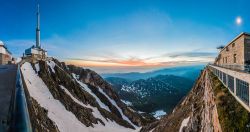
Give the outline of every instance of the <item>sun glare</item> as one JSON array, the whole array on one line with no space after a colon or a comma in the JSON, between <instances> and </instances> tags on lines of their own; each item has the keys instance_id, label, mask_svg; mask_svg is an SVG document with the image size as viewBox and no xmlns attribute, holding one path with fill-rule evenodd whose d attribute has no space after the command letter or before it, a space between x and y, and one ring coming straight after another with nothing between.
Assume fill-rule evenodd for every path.
<instances>
[{"instance_id":1,"label":"sun glare","mask_svg":"<svg viewBox=\"0 0 250 132\"><path fill-rule=\"evenodd\" d=\"M239 15L236 19L236 23L237 25L241 25L242 23L242 19Z\"/></svg>"}]
</instances>

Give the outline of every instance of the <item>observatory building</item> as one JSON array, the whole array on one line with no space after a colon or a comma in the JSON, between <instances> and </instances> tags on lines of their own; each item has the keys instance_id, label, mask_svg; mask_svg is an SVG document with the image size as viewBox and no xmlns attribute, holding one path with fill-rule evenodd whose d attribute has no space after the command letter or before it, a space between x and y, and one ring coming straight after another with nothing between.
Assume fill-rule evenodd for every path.
<instances>
[{"instance_id":1,"label":"observatory building","mask_svg":"<svg viewBox=\"0 0 250 132\"><path fill-rule=\"evenodd\" d=\"M220 66L229 68L233 69L242 70L246 70L246 67L249 67L250 63L250 34L244 32L240 34L223 48L220 52L218 56L215 61L215 64Z\"/></svg>"},{"instance_id":2,"label":"observatory building","mask_svg":"<svg viewBox=\"0 0 250 132\"><path fill-rule=\"evenodd\" d=\"M9 64L12 62L12 56L11 52L10 52L2 41L0 41L0 65Z\"/></svg>"},{"instance_id":3,"label":"observatory building","mask_svg":"<svg viewBox=\"0 0 250 132\"><path fill-rule=\"evenodd\" d=\"M47 51L41 48L40 37L40 17L39 6L38 4L37 13L37 20L36 35L36 45L34 45L31 47L25 50L25 57L31 57L31 59L39 60L43 60L46 59L47 55Z\"/></svg>"}]
</instances>

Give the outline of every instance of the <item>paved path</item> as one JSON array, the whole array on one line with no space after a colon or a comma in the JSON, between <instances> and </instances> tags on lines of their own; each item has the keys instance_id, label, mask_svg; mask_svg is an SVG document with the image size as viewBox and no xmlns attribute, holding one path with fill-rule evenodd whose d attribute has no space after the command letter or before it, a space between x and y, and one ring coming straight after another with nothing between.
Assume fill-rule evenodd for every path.
<instances>
[{"instance_id":1,"label":"paved path","mask_svg":"<svg viewBox=\"0 0 250 132\"><path fill-rule=\"evenodd\" d=\"M10 106L11 102L10 104L12 93L15 87L16 80L17 66L15 65L0 65L0 122L0 132L5 131L6 129L6 123L5 123L8 117L9 110Z\"/></svg>"}]
</instances>

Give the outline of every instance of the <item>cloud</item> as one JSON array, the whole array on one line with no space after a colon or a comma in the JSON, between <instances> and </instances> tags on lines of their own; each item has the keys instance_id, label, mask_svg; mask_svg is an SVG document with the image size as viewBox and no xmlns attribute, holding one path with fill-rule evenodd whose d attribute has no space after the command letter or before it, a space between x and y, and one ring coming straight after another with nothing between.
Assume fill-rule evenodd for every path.
<instances>
[{"instance_id":1,"label":"cloud","mask_svg":"<svg viewBox=\"0 0 250 132\"><path fill-rule=\"evenodd\" d=\"M217 53L211 52L201 52L197 51L199 52L190 52L176 53L169 54L165 55L173 58L176 58L181 56L190 57L214 57L218 54Z\"/></svg>"},{"instance_id":2,"label":"cloud","mask_svg":"<svg viewBox=\"0 0 250 132\"><path fill-rule=\"evenodd\" d=\"M111 66L115 67L128 66L137 67L141 66L148 67L154 67L165 66L181 64L194 63L198 63L211 62L213 61L215 56L216 56L216 53L212 52L182 52L180 53L169 53L157 56L147 58L143 58L133 57L127 58L109 59L111 58L93 59L69 58L64 60L69 64L72 64L89 67L102 67Z\"/></svg>"}]
</instances>

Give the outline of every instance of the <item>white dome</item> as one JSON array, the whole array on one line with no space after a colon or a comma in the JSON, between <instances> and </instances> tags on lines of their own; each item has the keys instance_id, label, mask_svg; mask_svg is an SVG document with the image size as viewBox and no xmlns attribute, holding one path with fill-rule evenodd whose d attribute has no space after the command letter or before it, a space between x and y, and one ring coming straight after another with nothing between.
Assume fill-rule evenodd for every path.
<instances>
[{"instance_id":1,"label":"white dome","mask_svg":"<svg viewBox=\"0 0 250 132\"><path fill-rule=\"evenodd\" d=\"M4 45L4 44L0 39L0 45Z\"/></svg>"}]
</instances>

